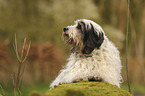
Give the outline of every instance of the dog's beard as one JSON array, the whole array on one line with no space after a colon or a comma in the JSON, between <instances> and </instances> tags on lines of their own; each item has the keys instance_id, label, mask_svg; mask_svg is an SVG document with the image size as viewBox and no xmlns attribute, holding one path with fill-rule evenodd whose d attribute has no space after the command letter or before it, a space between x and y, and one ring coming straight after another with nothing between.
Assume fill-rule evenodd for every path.
<instances>
[{"instance_id":1,"label":"dog's beard","mask_svg":"<svg viewBox=\"0 0 145 96\"><path fill-rule=\"evenodd\" d=\"M63 33L63 39L66 44L70 45L74 45L74 39L68 34Z\"/></svg>"},{"instance_id":2,"label":"dog's beard","mask_svg":"<svg viewBox=\"0 0 145 96\"><path fill-rule=\"evenodd\" d=\"M74 45L74 40L71 38L66 39L64 40L66 44L70 45Z\"/></svg>"},{"instance_id":3,"label":"dog's beard","mask_svg":"<svg viewBox=\"0 0 145 96\"><path fill-rule=\"evenodd\" d=\"M72 52L76 52L81 53L81 51L83 47L83 43L81 39L81 37L75 37L77 38L73 37L72 37L68 35L67 36L63 34L63 38L65 43L72 46L71 50Z\"/></svg>"}]
</instances>

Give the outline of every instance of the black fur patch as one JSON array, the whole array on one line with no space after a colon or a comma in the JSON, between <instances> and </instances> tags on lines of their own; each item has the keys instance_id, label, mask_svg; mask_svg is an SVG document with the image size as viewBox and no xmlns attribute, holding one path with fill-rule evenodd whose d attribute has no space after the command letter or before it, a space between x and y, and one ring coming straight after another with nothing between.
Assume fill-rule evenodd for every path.
<instances>
[{"instance_id":1,"label":"black fur patch","mask_svg":"<svg viewBox=\"0 0 145 96\"><path fill-rule=\"evenodd\" d=\"M90 23L91 27L92 28L87 28L89 27L88 25L86 29L85 24L86 23L81 22L83 25L82 31L84 35L83 34L84 38L83 36L84 49L82 51L83 54L90 54L95 48L99 49L99 47L100 47L104 40L104 36L103 32L98 32L95 31L93 25L91 24ZM98 35L97 33L98 33L100 34Z\"/></svg>"}]
</instances>

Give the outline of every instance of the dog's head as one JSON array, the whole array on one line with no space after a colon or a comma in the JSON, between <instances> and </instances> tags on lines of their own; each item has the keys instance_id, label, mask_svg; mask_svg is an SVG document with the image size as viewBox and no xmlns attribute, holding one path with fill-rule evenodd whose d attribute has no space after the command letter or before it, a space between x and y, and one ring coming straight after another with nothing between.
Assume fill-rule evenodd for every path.
<instances>
[{"instance_id":1,"label":"dog's head","mask_svg":"<svg viewBox=\"0 0 145 96\"><path fill-rule=\"evenodd\" d=\"M104 36L105 36L103 29L99 25L94 22L90 20L84 19L80 19L74 22L76 23L76 24L72 26L65 27L63 30L64 31L63 33L63 37L66 43L72 45L73 47L73 51L80 52L82 54L91 54L92 52L95 48L99 49L104 40Z\"/></svg>"}]
</instances>

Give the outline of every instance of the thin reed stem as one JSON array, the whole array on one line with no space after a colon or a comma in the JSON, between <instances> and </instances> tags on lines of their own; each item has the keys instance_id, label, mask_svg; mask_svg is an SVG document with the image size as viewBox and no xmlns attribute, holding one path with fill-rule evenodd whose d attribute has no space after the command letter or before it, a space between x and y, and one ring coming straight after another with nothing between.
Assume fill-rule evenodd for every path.
<instances>
[{"instance_id":1,"label":"thin reed stem","mask_svg":"<svg viewBox=\"0 0 145 96\"><path fill-rule=\"evenodd\" d=\"M129 91L131 94L130 82L128 72L128 43L129 29L129 14L130 16L129 12L131 12L129 10L130 0L128 0L127 3L127 26L126 39L126 71L128 84Z\"/></svg>"}]
</instances>

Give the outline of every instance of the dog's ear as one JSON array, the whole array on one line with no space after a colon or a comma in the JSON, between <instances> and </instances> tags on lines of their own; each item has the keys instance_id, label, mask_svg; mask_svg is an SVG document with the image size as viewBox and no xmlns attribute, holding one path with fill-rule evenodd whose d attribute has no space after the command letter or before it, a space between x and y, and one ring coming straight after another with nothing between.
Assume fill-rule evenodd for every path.
<instances>
[{"instance_id":1,"label":"dog's ear","mask_svg":"<svg viewBox=\"0 0 145 96\"><path fill-rule=\"evenodd\" d=\"M95 48L99 49L99 48L103 42L104 40L104 36L103 32L100 32L100 30L95 30L92 24L88 25L88 23L86 27L85 23L83 23L83 30L82 28L83 36L83 41L84 47L82 51L83 54L90 54Z\"/></svg>"}]
</instances>

